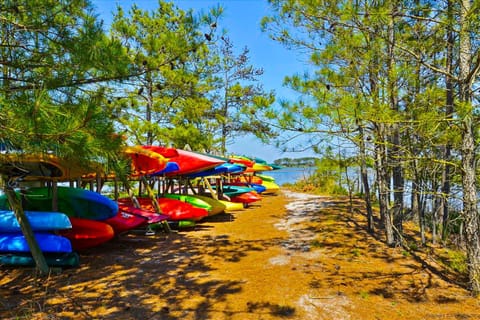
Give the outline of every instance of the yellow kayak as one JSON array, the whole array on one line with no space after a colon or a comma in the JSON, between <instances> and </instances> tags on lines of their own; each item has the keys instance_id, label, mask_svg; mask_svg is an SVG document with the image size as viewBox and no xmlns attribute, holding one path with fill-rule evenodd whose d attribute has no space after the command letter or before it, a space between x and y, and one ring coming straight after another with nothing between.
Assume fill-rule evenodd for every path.
<instances>
[{"instance_id":1,"label":"yellow kayak","mask_svg":"<svg viewBox=\"0 0 480 320\"><path fill-rule=\"evenodd\" d=\"M280 189L279 185L274 182L270 181L263 181L262 184L266 189L262 194L272 194L277 193Z\"/></svg>"}]
</instances>

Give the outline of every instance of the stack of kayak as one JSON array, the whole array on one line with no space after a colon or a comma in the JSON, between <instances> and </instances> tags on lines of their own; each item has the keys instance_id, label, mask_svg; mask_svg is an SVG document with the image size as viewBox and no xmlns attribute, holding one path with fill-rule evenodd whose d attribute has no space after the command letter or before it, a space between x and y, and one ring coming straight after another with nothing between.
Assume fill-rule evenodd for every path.
<instances>
[{"instance_id":1,"label":"stack of kayak","mask_svg":"<svg viewBox=\"0 0 480 320\"><path fill-rule=\"evenodd\" d=\"M60 267L78 266L79 262L79 255L73 251L71 243L68 238L55 234L72 228L71 223L66 214L59 212L25 211L25 215L34 233L34 236L40 248L44 253L48 265ZM28 243L22 232L16 216L12 210L0 210L0 265L13 265L34 266L35 262L31 254Z\"/></svg>"},{"instance_id":2,"label":"stack of kayak","mask_svg":"<svg viewBox=\"0 0 480 320\"><path fill-rule=\"evenodd\" d=\"M79 188L61 186L51 187L28 187L17 193L37 242L47 261L49 266L75 266L79 264L79 257L77 253L112 240L115 236L136 229L152 230L151 228L167 224L171 227L192 226L206 218L226 212L243 210L251 204L261 200L263 194L275 193L280 189L272 178L262 173L276 168L257 158L253 159L243 156L220 157L186 150L156 146L133 146L123 149L124 156L130 160L130 172L127 180L144 182L149 192L146 196L140 192L135 196L123 197L114 200L97 192ZM35 265L30 249L15 215L9 206L6 196L0 194L0 265ZM69 177L63 172L52 172L51 177ZM49 159L42 162L42 171L47 164L52 166L53 160ZM152 194L152 186L158 182L159 186L157 193ZM85 179L92 179L94 173L81 176ZM107 174L108 178L114 178L114 174Z\"/></svg>"}]
</instances>

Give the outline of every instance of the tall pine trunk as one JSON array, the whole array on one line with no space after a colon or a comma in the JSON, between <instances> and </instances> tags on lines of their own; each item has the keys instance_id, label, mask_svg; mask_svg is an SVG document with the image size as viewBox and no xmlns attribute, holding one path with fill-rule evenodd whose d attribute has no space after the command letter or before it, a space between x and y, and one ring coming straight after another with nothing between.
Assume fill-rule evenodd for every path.
<instances>
[{"instance_id":1,"label":"tall pine trunk","mask_svg":"<svg viewBox=\"0 0 480 320\"><path fill-rule=\"evenodd\" d=\"M389 156L390 162L393 166L392 174L394 203L392 209L393 213L394 241L396 245L401 245L403 236L403 194L404 184L402 163L401 159L400 132L400 126L398 123L394 123L391 129L391 141L392 145ZM390 18L388 28L388 59L387 57L388 86L389 104L391 109L396 112L400 112L398 105L398 95L395 66L396 62L394 49L396 44L395 29L395 18L397 7L394 0L393 2L392 0L390 10Z\"/></svg>"},{"instance_id":2,"label":"tall pine trunk","mask_svg":"<svg viewBox=\"0 0 480 320\"><path fill-rule=\"evenodd\" d=\"M459 96L460 108L467 110L462 113L462 132L463 136L461 149L462 159L463 208L463 212L465 224L465 238L470 288L473 295L480 295L480 250L479 221L477 203L476 179L475 132L473 119L474 115L471 105L472 94L471 89L471 80L475 74L470 74L471 54L471 42L470 44L468 21L470 13L470 0L462 0L460 18L459 53L460 51L459 68L460 72L459 77Z\"/></svg>"},{"instance_id":3,"label":"tall pine trunk","mask_svg":"<svg viewBox=\"0 0 480 320\"><path fill-rule=\"evenodd\" d=\"M374 233L373 209L372 208L370 187L368 179L368 172L367 168L365 139L363 127L360 125L358 126L360 142L359 147L360 163L360 167L361 179L364 191L364 198L366 206L367 214L367 229L369 233Z\"/></svg>"},{"instance_id":4,"label":"tall pine trunk","mask_svg":"<svg viewBox=\"0 0 480 320\"><path fill-rule=\"evenodd\" d=\"M392 213L389 209L389 196L390 192L388 186L388 173L386 169L387 167L387 151L385 135L385 126L382 122L377 125L377 140L375 146L375 158L377 174L378 193L379 207L382 220L385 229L386 243L390 246L394 246L395 244Z\"/></svg>"},{"instance_id":5,"label":"tall pine trunk","mask_svg":"<svg viewBox=\"0 0 480 320\"><path fill-rule=\"evenodd\" d=\"M450 193L450 188L451 156L451 152L452 146L448 141L444 147L443 159L445 164L443 169L442 178L442 239L445 241L448 235L449 208L448 204L448 200ZM445 116L448 121L448 126L450 126L450 120L453 114L454 96L453 79L448 75L452 73L453 69L453 54L454 40L453 27L449 24L447 32L446 70L445 84L446 86L446 101ZM453 21L453 12L451 1L449 1L447 10L448 12L448 20L451 24Z\"/></svg>"}]
</instances>

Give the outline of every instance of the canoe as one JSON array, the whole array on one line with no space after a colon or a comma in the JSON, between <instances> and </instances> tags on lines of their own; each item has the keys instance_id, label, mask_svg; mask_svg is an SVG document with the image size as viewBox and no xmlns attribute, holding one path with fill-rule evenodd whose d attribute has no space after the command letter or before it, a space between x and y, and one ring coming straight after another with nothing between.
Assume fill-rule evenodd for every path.
<instances>
[{"instance_id":1,"label":"canoe","mask_svg":"<svg viewBox=\"0 0 480 320\"><path fill-rule=\"evenodd\" d=\"M80 259L78 253L74 252L67 253L45 253L44 255L47 265L51 267L78 267L80 263ZM32 267L36 265L35 261L31 254L25 253L24 254L20 253L16 254L12 253L2 253L0 256L0 265L7 266L19 266Z\"/></svg>"},{"instance_id":2,"label":"canoe","mask_svg":"<svg viewBox=\"0 0 480 320\"><path fill-rule=\"evenodd\" d=\"M131 159L131 170L130 175L134 177L142 175L146 175L154 173L159 171L165 168L169 159L153 151L146 149L141 146L128 146L130 147L125 147L122 151L125 155Z\"/></svg>"},{"instance_id":3,"label":"canoe","mask_svg":"<svg viewBox=\"0 0 480 320\"><path fill-rule=\"evenodd\" d=\"M33 231L51 231L63 229L68 229L72 227L67 215L63 213L59 212L41 211L24 211L25 214ZM13 211L11 210L0 210L0 232L21 232L21 229L17 219Z\"/></svg>"},{"instance_id":4,"label":"canoe","mask_svg":"<svg viewBox=\"0 0 480 320\"><path fill-rule=\"evenodd\" d=\"M51 233L34 232L34 236L42 252L54 252L58 253L63 252L63 253L72 252L72 246L70 240L62 236ZM10 232L8 233L0 233L0 252L17 253L24 252L22 253L31 252L29 247L26 239L21 232Z\"/></svg>"},{"instance_id":5,"label":"canoe","mask_svg":"<svg viewBox=\"0 0 480 320\"><path fill-rule=\"evenodd\" d=\"M58 234L70 240L73 249L79 251L98 246L110 240L114 237L114 230L110 225L104 222L81 218L69 217L72 224L72 228L68 230L64 230L58 231Z\"/></svg>"},{"instance_id":6,"label":"canoe","mask_svg":"<svg viewBox=\"0 0 480 320\"><path fill-rule=\"evenodd\" d=\"M162 214L168 216L168 220L190 220L197 221L207 216L208 215L208 211L202 208L198 208L188 203L179 200L166 198L157 198L158 203ZM137 199L140 205L141 209L155 213L155 209L150 198L144 197L138 197ZM133 206L133 201L129 198L122 198L118 200L119 205Z\"/></svg>"},{"instance_id":7,"label":"canoe","mask_svg":"<svg viewBox=\"0 0 480 320\"><path fill-rule=\"evenodd\" d=\"M52 189L47 187L36 187L27 189L22 192L22 202L24 210L33 211L58 211L64 213L68 216L96 220L104 220L115 216L118 211L118 206L116 202L107 197L95 192L86 189L65 187L57 187L57 199L58 206L57 210L53 210L52 205ZM5 207L7 202L4 195L0 197L0 207L3 209L10 209Z\"/></svg>"},{"instance_id":8,"label":"canoe","mask_svg":"<svg viewBox=\"0 0 480 320\"><path fill-rule=\"evenodd\" d=\"M171 172L166 174L166 176L172 176L192 174L197 172L202 171L213 168L225 162L224 160L219 159L195 152L178 149L177 148L178 156L172 158L172 161L176 162L180 167L178 171Z\"/></svg>"}]
</instances>

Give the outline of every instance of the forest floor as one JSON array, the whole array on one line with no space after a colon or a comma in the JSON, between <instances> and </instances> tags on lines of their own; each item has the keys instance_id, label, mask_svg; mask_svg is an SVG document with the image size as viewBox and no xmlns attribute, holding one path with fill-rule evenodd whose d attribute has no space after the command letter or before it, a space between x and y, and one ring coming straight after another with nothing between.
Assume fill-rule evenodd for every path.
<instances>
[{"instance_id":1,"label":"forest floor","mask_svg":"<svg viewBox=\"0 0 480 320\"><path fill-rule=\"evenodd\" d=\"M102 246L81 253L81 266L46 276L39 276L33 268L0 268L0 319L239 319L390 319L480 319L479 300L470 296L465 287L465 279L445 266L449 257L442 248L428 247L423 249L409 250L386 247L382 236L375 237L366 232L365 212L361 201L356 201L354 213L350 213L347 199L311 195L282 190L278 195L265 195L260 202L244 210L211 217L191 230L166 235L162 233L151 236L138 232L130 232ZM407 227L407 233L416 236Z\"/></svg>"}]
</instances>

